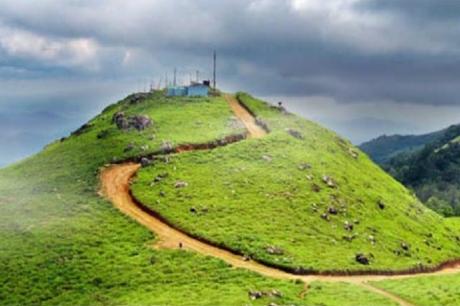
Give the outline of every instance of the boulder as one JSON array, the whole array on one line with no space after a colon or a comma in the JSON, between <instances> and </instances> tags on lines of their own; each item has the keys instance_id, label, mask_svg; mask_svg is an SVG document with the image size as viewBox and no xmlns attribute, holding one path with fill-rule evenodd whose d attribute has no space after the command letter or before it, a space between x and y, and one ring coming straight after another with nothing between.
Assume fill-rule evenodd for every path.
<instances>
[{"instance_id":1,"label":"boulder","mask_svg":"<svg viewBox=\"0 0 460 306\"><path fill-rule=\"evenodd\" d=\"M163 142L160 148L160 151L165 154L167 154L173 152L174 150L172 143L171 143L167 141L165 142Z\"/></svg>"},{"instance_id":2,"label":"boulder","mask_svg":"<svg viewBox=\"0 0 460 306\"><path fill-rule=\"evenodd\" d=\"M307 170L312 168L312 165L309 163L303 163L299 165L298 168L300 170Z\"/></svg>"},{"instance_id":3,"label":"boulder","mask_svg":"<svg viewBox=\"0 0 460 306\"><path fill-rule=\"evenodd\" d=\"M330 206L328 209L328 213L333 215L337 215L338 213L337 209L333 206Z\"/></svg>"},{"instance_id":4,"label":"boulder","mask_svg":"<svg viewBox=\"0 0 460 306\"><path fill-rule=\"evenodd\" d=\"M293 129L288 128L287 130L286 128L286 132L293 137L297 139L302 139L304 138L302 134L298 131Z\"/></svg>"},{"instance_id":5,"label":"boulder","mask_svg":"<svg viewBox=\"0 0 460 306\"><path fill-rule=\"evenodd\" d=\"M260 291L256 291L250 290L248 293L250 299L253 300L259 299L263 297L264 293Z\"/></svg>"},{"instance_id":6,"label":"boulder","mask_svg":"<svg viewBox=\"0 0 460 306\"><path fill-rule=\"evenodd\" d=\"M321 190L320 186L319 186L316 184L312 184L312 191L315 192L320 192Z\"/></svg>"},{"instance_id":7,"label":"boulder","mask_svg":"<svg viewBox=\"0 0 460 306\"><path fill-rule=\"evenodd\" d=\"M384 202L381 200L380 199L377 203L379 208L382 210L385 209L385 205L386 206Z\"/></svg>"},{"instance_id":8,"label":"boulder","mask_svg":"<svg viewBox=\"0 0 460 306\"><path fill-rule=\"evenodd\" d=\"M365 265L369 265L369 258L365 255L361 253L357 253L359 254L356 254L355 259L358 263Z\"/></svg>"},{"instance_id":9,"label":"boulder","mask_svg":"<svg viewBox=\"0 0 460 306\"><path fill-rule=\"evenodd\" d=\"M139 131L143 130L152 125L152 121L148 116L144 115L136 115L128 118L130 128L131 127L133 127Z\"/></svg>"},{"instance_id":10,"label":"boulder","mask_svg":"<svg viewBox=\"0 0 460 306\"><path fill-rule=\"evenodd\" d=\"M266 252L271 255L283 255L284 253L284 251L280 248L276 246L269 246L267 247L266 248Z\"/></svg>"},{"instance_id":11,"label":"boulder","mask_svg":"<svg viewBox=\"0 0 460 306\"><path fill-rule=\"evenodd\" d=\"M325 175L322 178L323 182L329 187L332 188L336 188L337 186L337 185L334 179L329 176Z\"/></svg>"},{"instance_id":12,"label":"boulder","mask_svg":"<svg viewBox=\"0 0 460 306\"><path fill-rule=\"evenodd\" d=\"M174 186L176 187L174 188L184 188L188 186L188 183L183 181L177 181Z\"/></svg>"},{"instance_id":13,"label":"boulder","mask_svg":"<svg viewBox=\"0 0 460 306\"><path fill-rule=\"evenodd\" d=\"M353 224L348 221L345 221L344 224L344 229L348 231L352 231L354 227Z\"/></svg>"},{"instance_id":14,"label":"boulder","mask_svg":"<svg viewBox=\"0 0 460 306\"><path fill-rule=\"evenodd\" d=\"M409 246L406 242L401 242L401 248L406 251L408 251L410 247Z\"/></svg>"},{"instance_id":15,"label":"boulder","mask_svg":"<svg viewBox=\"0 0 460 306\"><path fill-rule=\"evenodd\" d=\"M140 161L142 167L146 167L150 165L151 164L151 160L145 157L142 157Z\"/></svg>"},{"instance_id":16,"label":"boulder","mask_svg":"<svg viewBox=\"0 0 460 306\"><path fill-rule=\"evenodd\" d=\"M262 158L264 161L271 162L272 161L272 157L271 157L267 155L263 155Z\"/></svg>"},{"instance_id":17,"label":"boulder","mask_svg":"<svg viewBox=\"0 0 460 306\"><path fill-rule=\"evenodd\" d=\"M135 93L127 97L127 100L129 104L137 104L141 102L147 98L148 97L148 93Z\"/></svg>"},{"instance_id":18,"label":"boulder","mask_svg":"<svg viewBox=\"0 0 460 306\"><path fill-rule=\"evenodd\" d=\"M143 130L148 127L152 125L152 121L148 116L142 115L136 115L128 117L126 116L124 112L118 112L113 115L112 119L112 123L116 124L117 127L122 130L127 130L133 128L139 131Z\"/></svg>"}]
</instances>

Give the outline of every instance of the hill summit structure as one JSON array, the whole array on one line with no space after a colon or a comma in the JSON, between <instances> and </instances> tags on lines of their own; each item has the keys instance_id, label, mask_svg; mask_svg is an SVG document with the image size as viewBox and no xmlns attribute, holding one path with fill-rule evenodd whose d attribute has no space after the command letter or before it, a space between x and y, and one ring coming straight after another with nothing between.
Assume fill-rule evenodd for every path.
<instances>
[{"instance_id":1,"label":"hill summit structure","mask_svg":"<svg viewBox=\"0 0 460 306\"><path fill-rule=\"evenodd\" d=\"M188 86L171 86L167 88L167 96L171 97L174 96L179 96L200 97L204 97L209 95L209 93L210 81L203 81L202 83L198 82L193 82Z\"/></svg>"}]
</instances>

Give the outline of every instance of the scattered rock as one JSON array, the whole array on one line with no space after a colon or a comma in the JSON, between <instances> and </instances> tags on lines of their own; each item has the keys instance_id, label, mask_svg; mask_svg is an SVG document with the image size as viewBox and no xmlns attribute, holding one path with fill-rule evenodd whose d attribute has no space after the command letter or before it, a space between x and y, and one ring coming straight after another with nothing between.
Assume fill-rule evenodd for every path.
<instances>
[{"instance_id":1,"label":"scattered rock","mask_svg":"<svg viewBox=\"0 0 460 306\"><path fill-rule=\"evenodd\" d=\"M271 162L272 161L272 157L267 155L263 155L262 158L264 161Z\"/></svg>"},{"instance_id":2,"label":"scattered rock","mask_svg":"<svg viewBox=\"0 0 460 306\"><path fill-rule=\"evenodd\" d=\"M336 188L337 186L336 182L329 176L325 175L322 178L323 182L329 187L332 188Z\"/></svg>"},{"instance_id":3,"label":"scattered rock","mask_svg":"<svg viewBox=\"0 0 460 306\"><path fill-rule=\"evenodd\" d=\"M174 188L184 188L188 186L188 183L184 181L177 181L174 186L176 187Z\"/></svg>"},{"instance_id":4,"label":"scattered rock","mask_svg":"<svg viewBox=\"0 0 460 306\"><path fill-rule=\"evenodd\" d=\"M306 175L306 179L310 181L314 180L313 179L313 176L311 175Z\"/></svg>"},{"instance_id":5,"label":"scattered rock","mask_svg":"<svg viewBox=\"0 0 460 306\"><path fill-rule=\"evenodd\" d=\"M330 219L329 215L327 213L323 213L322 215L321 213L321 218L325 220L329 221Z\"/></svg>"},{"instance_id":6,"label":"scattered rock","mask_svg":"<svg viewBox=\"0 0 460 306\"><path fill-rule=\"evenodd\" d=\"M142 115L136 115L128 117L125 116L124 112L118 112L114 114L112 118L112 122L117 125L118 128L122 130L127 130L133 128L139 131L143 130L148 127L152 125L152 121L148 116Z\"/></svg>"},{"instance_id":7,"label":"scattered rock","mask_svg":"<svg viewBox=\"0 0 460 306\"><path fill-rule=\"evenodd\" d=\"M162 197L165 197L166 195L167 194L163 191L160 191L159 195Z\"/></svg>"},{"instance_id":8,"label":"scattered rock","mask_svg":"<svg viewBox=\"0 0 460 306\"><path fill-rule=\"evenodd\" d=\"M197 209L195 207L191 207L189 211L192 213L195 213L193 214L197 213Z\"/></svg>"},{"instance_id":9,"label":"scattered rock","mask_svg":"<svg viewBox=\"0 0 460 306\"><path fill-rule=\"evenodd\" d=\"M299 165L298 168L300 170L307 170L312 168L312 165L309 163L303 163Z\"/></svg>"},{"instance_id":10,"label":"scattered rock","mask_svg":"<svg viewBox=\"0 0 460 306\"><path fill-rule=\"evenodd\" d=\"M335 207L331 206L328 208L328 213L333 215L337 215L338 213L337 209Z\"/></svg>"},{"instance_id":11,"label":"scattered rock","mask_svg":"<svg viewBox=\"0 0 460 306\"><path fill-rule=\"evenodd\" d=\"M382 210L385 209L385 205L386 206L384 202L381 200L380 199L377 203L379 208Z\"/></svg>"},{"instance_id":12,"label":"scattered rock","mask_svg":"<svg viewBox=\"0 0 460 306\"><path fill-rule=\"evenodd\" d=\"M269 132L270 130L267 123L261 119L260 118L256 118L256 124L263 128L265 131Z\"/></svg>"},{"instance_id":13,"label":"scattered rock","mask_svg":"<svg viewBox=\"0 0 460 306\"><path fill-rule=\"evenodd\" d=\"M373 235L369 235L368 238L368 239L371 243L373 246L376 242L376 240L374 236Z\"/></svg>"},{"instance_id":14,"label":"scattered rock","mask_svg":"<svg viewBox=\"0 0 460 306\"><path fill-rule=\"evenodd\" d=\"M256 291L250 290L248 293L250 299L253 300L259 299L263 297L263 292L259 291Z\"/></svg>"},{"instance_id":15,"label":"scattered rock","mask_svg":"<svg viewBox=\"0 0 460 306\"><path fill-rule=\"evenodd\" d=\"M124 112L117 112L113 115L112 119L112 123L116 124L118 128L124 130L129 128L129 126L127 118L125 116Z\"/></svg>"},{"instance_id":16,"label":"scattered rock","mask_svg":"<svg viewBox=\"0 0 460 306\"><path fill-rule=\"evenodd\" d=\"M365 265L369 265L369 258L365 255L361 253L359 253L355 256L355 260L359 263Z\"/></svg>"},{"instance_id":17,"label":"scattered rock","mask_svg":"<svg viewBox=\"0 0 460 306\"><path fill-rule=\"evenodd\" d=\"M320 186L319 186L316 184L312 184L312 191L315 192L320 192L321 190Z\"/></svg>"},{"instance_id":18,"label":"scattered rock","mask_svg":"<svg viewBox=\"0 0 460 306\"><path fill-rule=\"evenodd\" d=\"M409 246L407 243L403 242L401 244L401 248L406 251L408 251L410 247Z\"/></svg>"},{"instance_id":19,"label":"scattered rock","mask_svg":"<svg viewBox=\"0 0 460 306\"><path fill-rule=\"evenodd\" d=\"M172 143L167 141L164 141L161 146L160 149L161 152L165 154L167 154L173 152L174 150Z\"/></svg>"},{"instance_id":20,"label":"scattered rock","mask_svg":"<svg viewBox=\"0 0 460 306\"><path fill-rule=\"evenodd\" d=\"M144 115L134 115L136 116L129 117L128 120L129 121L129 125L140 131L152 125L152 121L148 116Z\"/></svg>"},{"instance_id":21,"label":"scattered rock","mask_svg":"<svg viewBox=\"0 0 460 306\"><path fill-rule=\"evenodd\" d=\"M343 239L350 242L354 240L356 237L356 235L345 235L341 237L343 238Z\"/></svg>"},{"instance_id":22,"label":"scattered rock","mask_svg":"<svg viewBox=\"0 0 460 306\"><path fill-rule=\"evenodd\" d=\"M250 259L251 259L249 255L244 255L243 257L243 261L250 261Z\"/></svg>"},{"instance_id":23,"label":"scattered rock","mask_svg":"<svg viewBox=\"0 0 460 306\"><path fill-rule=\"evenodd\" d=\"M269 291L268 294L270 296L280 298L282 297L282 293L279 291L275 289L273 289Z\"/></svg>"},{"instance_id":24,"label":"scattered rock","mask_svg":"<svg viewBox=\"0 0 460 306\"><path fill-rule=\"evenodd\" d=\"M129 104L137 104L143 101L148 97L148 93L134 93L126 98Z\"/></svg>"},{"instance_id":25,"label":"scattered rock","mask_svg":"<svg viewBox=\"0 0 460 306\"><path fill-rule=\"evenodd\" d=\"M169 174L168 173L165 173L161 174L155 177L153 181L153 182L158 183L156 182L160 182L165 178L169 176Z\"/></svg>"},{"instance_id":26,"label":"scattered rock","mask_svg":"<svg viewBox=\"0 0 460 306\"><path fill-rule=\"evenodd\" d=\"M288 129L290 128L286 129L286 132L290 135L297 139L302 139L304 138L302 134L298 131L293 129Z\"/></svg>"},{"instance_id":27,"label":"scattered rock","mask_svg":"<svg viewBox=\"0 0 460 306\"><path fill-rule=\"evenodd\" d=\"M150 148L149 147L148 145L144 145L140 147L141 151L145 152L146 151Z\"/></svg>"},{"instance_id":28,"label":"scattered rock","mask_svg":"<svg viewBox=\"0 0 460 306\"><path fill-rule=\"evenodd\" d=\"M150 165L151 164L151 160L145 157L142 157L140 161L142 167L146 167Z\"/></svg>"},{"instance_id":29,"label":"scattered rock","mask_svg":"<svg viewBox=\"0 0 460 306\"><path fill-rule=\"evenodd\" d=\"M355 159L357 159L359 157L359 153L353 149L351 148L349 148L348 152L352 158L353 157Z\"/></svg>"},{"instance_id":30,"label":"scattered rock","mask_svg":"<svg viewBox=\"0 0 460 306\"><path fill-rule=\"evenodd\" d=\"M348 231L352 231L354 227L353 224L348 221L345 221L344 224L344 229Z\"/></svg>"},{"instance_id":31,"label":"scattered rock","mask_svg":"<svg viewBox=\"0 0 460 306\"><path fill-rule=\"evenodd\" d=\"M284 252L281 248L274 246L269 246L267 247L266 248L266 252L271 255L283 255L284 253Z\"/></svg>"}]
</instances>

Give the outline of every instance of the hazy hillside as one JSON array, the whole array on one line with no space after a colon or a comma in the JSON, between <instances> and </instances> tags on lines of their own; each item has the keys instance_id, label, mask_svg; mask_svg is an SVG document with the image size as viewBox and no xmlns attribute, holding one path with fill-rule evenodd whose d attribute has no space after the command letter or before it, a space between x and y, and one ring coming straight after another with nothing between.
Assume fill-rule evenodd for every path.
<instances>
[{"instance_id":1,"label":"hazy hillside","mask_svg":"<svg viewBox=\"0 0 460 306\"><path fill-rule=\"evenodd\" d=\"M385 164L384 168L396 178L402 182L407 186L414 189L418 196L426 205L447 216L460 214L460 126L452 126L443 131L442 135L428 144L420 150L412 153L401 154L394 157Z\"/></svg>"},{"instance_id":2,"label":"hazy hillside","mask_svg":"<svg viewBox=\"0 0 460 306\"><path fill-rule=\"evenodd\" d=\"M397 155L403 153L410 153L422 148L425 145L433 142L440 138L444 134L445 130L439 131L422 135L390 135L392 136L383 135L362 144L359 147L371 157L377 164L384 164Z\"/></svg>"},{"instance_id":3,"label":"hazy hillside","mask_svg":"<svg viewBox=\"0 0 460 306\"><path fill-rule=\"evenodd\" d=\"M132 187L135 196L175 226L193 235L267 264L300 273L324 271L339 272L421 270L459 256L458 222L447 221L424 206L404 187L388 175L348 142L331 131L244 94L237 95L270 133L261 139L245 139L221 148L224 138L231 136L243 138L247 133L223 97L197 98L166 98L162 92L133 95L109 107L70 136L56 141L34 156L0 171L0 305L256 305L396 305L385 297L355 284L335 282L314 282L307 285L299 281L271 279L243 269L235 269L219 259L184 250L172 250L155 247L157 236L121 212L99 195L101 169L109 164L139 160L154 153L163 157L145 163ZM216 149L170 154L175 146L205 143L218 144ZM254 291L262 294L253 299Z\"/></svg>"}]
</instances>

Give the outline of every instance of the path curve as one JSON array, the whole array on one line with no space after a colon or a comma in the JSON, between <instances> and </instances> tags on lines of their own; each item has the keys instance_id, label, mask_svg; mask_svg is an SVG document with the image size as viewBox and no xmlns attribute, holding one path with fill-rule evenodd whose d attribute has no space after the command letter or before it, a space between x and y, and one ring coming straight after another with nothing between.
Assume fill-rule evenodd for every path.
<instances>
[{"instance_id":1,"label":"path curve","mask_svg":"<svg viewBox=\"0 0 460 306\"><path fill-rule=\"evenodd\" d=\"M374 281L409 278L427 275L442 275L460 273L460 264L434 272L394 275L365 275L343 276L301 275L292 274L278 269L269 267L252 260L246 260L242 257L231 252L198 240L165 223L156 213L137 203L130 193L130 186L131 180L136 174L141 165L134 163L125 163L110 166L103 169L100 176L101 184L101 194L111 201L120 211L129 216L155 233L158 238L158 243L154 246L161 248L179 249L179 244L185 249L221 259L234 267L246 269L271 278L293 280L301 280L307 284L313 281L340 282L345 282L358 285L368 290L386 297L401 305L410 306L410 303L382 289L372 286L369 282ZM247 128L249 133L254 138L261 137L267 133L256 124L254 119L245 108L231 96L226 96L228 102L237 116Z\"/></svg>"}]
</instances>

